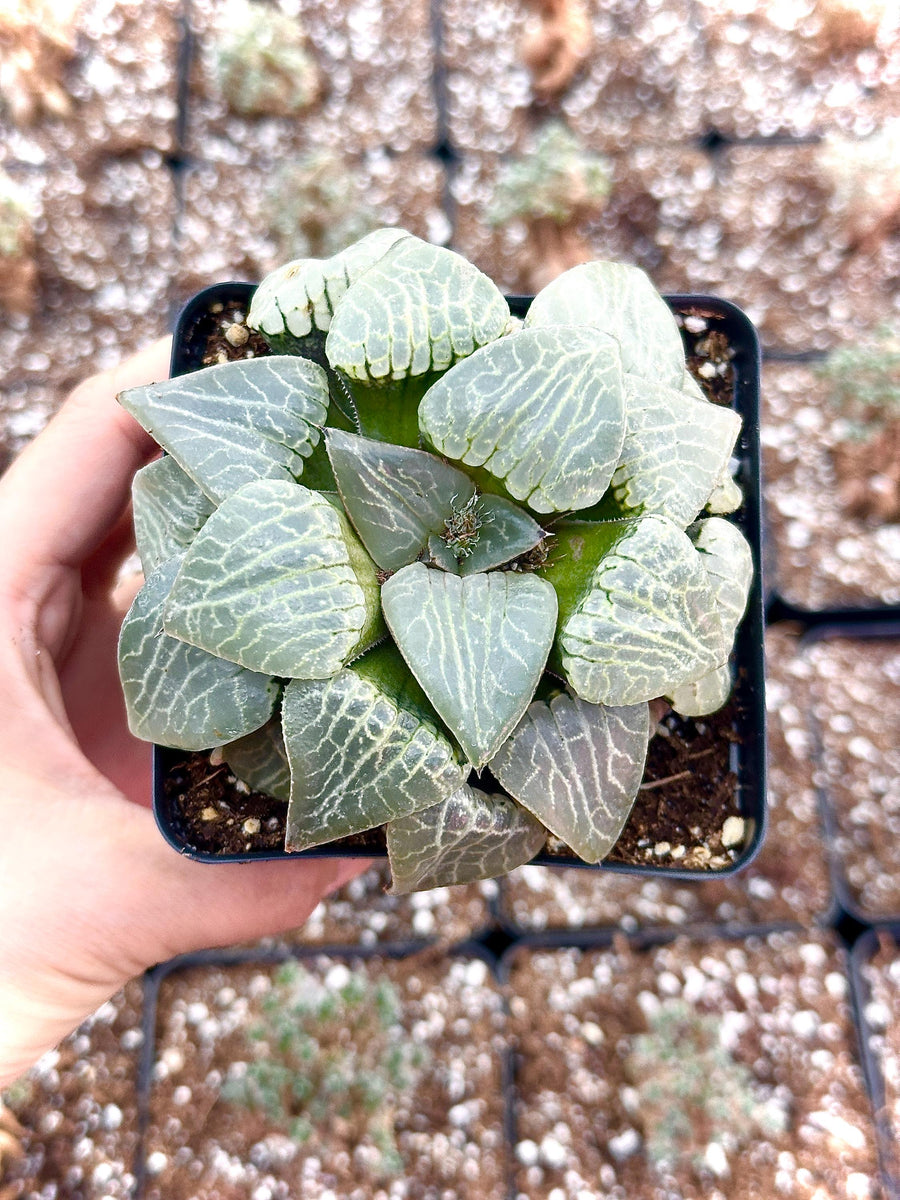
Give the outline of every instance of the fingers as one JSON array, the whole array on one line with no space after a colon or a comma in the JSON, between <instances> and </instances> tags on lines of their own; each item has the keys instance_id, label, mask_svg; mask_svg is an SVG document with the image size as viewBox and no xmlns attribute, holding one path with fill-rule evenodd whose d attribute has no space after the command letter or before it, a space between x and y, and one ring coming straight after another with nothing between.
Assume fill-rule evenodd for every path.
<instances>
[{"instance_id":1,"label":"fingers","mask_svg":"<svg viewBox=\"0 0 900 1200\"><path fill-rule=\"evenodd\" d=\"M32 567L79 566L104 540L127 506L133 473L156 453L155 443L116 402L117 393L127 387L167 378L171 339L165 337L113 369L96 376L79 386L41 435L17 458L0 483L0 526L4 531L4 544L0 550L0 562L19 573Z\"/></svg>"}]
</instances>

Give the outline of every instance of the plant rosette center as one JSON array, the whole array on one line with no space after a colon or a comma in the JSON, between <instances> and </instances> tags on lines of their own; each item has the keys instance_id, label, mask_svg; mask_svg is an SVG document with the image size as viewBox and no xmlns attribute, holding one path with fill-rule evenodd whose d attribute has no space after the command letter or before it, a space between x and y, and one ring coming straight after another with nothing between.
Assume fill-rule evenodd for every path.
<instances>
[{"instance_id":1,"label":"plant rosette center","mask_svg":"<svg viewBox=\"0 0 900 1200\"><path fill-rule=\"evenodd\" d=\"M602 261L575 267L538 294L521 324L491 280L460 256L395 229L381 229L329 259L300 259L276 270L257 288L247 320L272 351L123 392L119 400L167 452L134 479L135 532L147 580L122 626L118 659L131 727L139 737L182 750L214 750L245 785L287 802L286 850L296 852L385 826L394 893L494 877L532 859L552 835L590 864L609 855L633 806L654 727L649 703L664 697L678 713L695 717L721 708L731 691L730 655L753 575L751 550L729 516L742 502L729 468L741 419L707 400L687 371L680 332L668 306L638 268Z\"/></svg>"}]
</instances>

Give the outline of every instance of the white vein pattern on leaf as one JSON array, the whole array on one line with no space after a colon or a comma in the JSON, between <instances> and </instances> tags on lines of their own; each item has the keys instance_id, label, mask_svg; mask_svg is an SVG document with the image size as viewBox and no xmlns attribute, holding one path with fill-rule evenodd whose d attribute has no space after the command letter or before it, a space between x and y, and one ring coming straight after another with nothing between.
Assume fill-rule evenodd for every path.
<instances>
[{"instance_id":1,"label":"white vein pattern on leaf","mask_svg":"<svg viewBox=\"0 0 900 1200\"><path fill-rule=\"evenodd\" d=\"M433 732L379 694L376 688L347 671L323 685L291 685L303 690L309 712L289 710L289 726L299 717L301 748L296 756L295 781L289 818L293 829L315 834L326 831L331 838L336 828L351 833L427 806L460 785L463 769L453 761L450 743L441 743ZM354 821L354 811L363 819ZM288 740L296 748L296 737Z\"/></svg>"},{"instance_id":2,"label":"white vein pattern on leaf","mask_svg":"<svg viewBox=\"0 0 900 1200\"><path fill-rule=\"evenodd\" d=\"M181 569L167 611L167 629L211 652L252 662L254 669L272 670L276 674L301 674L300 670L280 671L290 651L310 669L336 670L357 641L366 621L364 597L350 563L336 512L325 501L306 499L300 490L295 504L269 507L245 492L223 505L205 526L190 550ZM328 645L316 646L321 633L329 635ZM305 532L298 533L296 521L309 521ZM302 626L295 620L298 609L306 614ZM266 490L264 484L253 484L254 493Z\"/></svg>"},{"instance_id":3,"label":"white vein pattern on leaf","mask_svg":"<svg viewBox=\"0 0 900 1200\"><path fill-rule=\"evenodd\" d=\"M510 494L544 512L597 501L608 485L624 439L624 411L621 390L621 370L616 351L601 369L597 344L583 329L561 331L542 329L520 333L482 349L427 393L420 412L421 426L440 451L452 458L484 469L503 481ZM557 430L566 428L566 437L561 439Z\"/></svg>"},{"instance_id":4,"label":"white vein pattern on leaf","mask_svg":"<svg viewBox=\"0 0 900 1200\"><path fill-rule=\"evenodd\" d=\"M623 704L651 697L642 691L661 696L668 688L697 678L720 663L724 634L701 563L685 535L652 516L628 533L599 565L590 592L562 629L563 665L579 694L590 701ZM647 538L653 536L651 526L660 526L665 539L645 557L640 553ZM682 537L693 558L685 556L676 544ZM630 678L632 686L621 690Z\"/></svg>"},{"instance_id":5,"label":"white vein pattern on leaf","mask_svg":"<svg viewBox=\"0 0 900 1200\"><path fill-rule=\"evenodd\" d=\"M503 873L531 858L544 841L544 831L535 819L502 796L489 796L464 786L446 800L388 826L388 837L395 878L405 886L417 886L429 881L433 884L450 884ZM406 872L411 862L413 871Z\"/></svg>"},{"instance_id":6,"label":"white vein pattern on leaf","mask_svg":"<svg viewBox=\"0 0 900 1200\"><path fill-rule=\"evenodd\" d=\"M196 744L190 748L200 749L212 743L201 741L201 735L212 732L213 725L222 735L238 736L263 723L274 705L275 686L269 677L252 672L164 634L161 627L161 610L179 562L175 559L154 572L137 597L123 625L120 653L120 667L132 720L135 713L152 714L152 721L145 717L137 725L153 735L152 740L167 742L166 730L182 742L191 728L198 732L190 737Z\"/></svg>"}]
</instances>

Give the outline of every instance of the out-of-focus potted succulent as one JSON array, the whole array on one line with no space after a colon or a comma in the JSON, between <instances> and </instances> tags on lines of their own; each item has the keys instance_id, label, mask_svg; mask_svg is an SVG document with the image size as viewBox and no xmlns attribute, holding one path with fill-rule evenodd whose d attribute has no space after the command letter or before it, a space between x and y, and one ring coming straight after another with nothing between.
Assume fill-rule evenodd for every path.
<instances>
[{"instance_id":1,"label":"out-of-focus potted succulent","mask_svg":"<svg viewBox=\"0 0 900 1200\"><path fill-rule=\"evenodd\" d=\"M866 138L858 138L832 133L825 137L817 150L818 164L833 193L834 202L842 218L843 231L848 249L868 254L873 253L884 239L900 225L900 118L891 118Z\"/></svg>"},{"instance_id":2,"label":"out-of-focus potted succulent","mask_svg":"<svg viewBox=\"0 0 900 1200\"><path fill-rule=\"evenodd\" d=\"M278 248L286 256L328 258L383 224L366 198L365 190L351 161L333 149L316 149L280 165L271 182L268 207L271 214L271 233Z\"/></svg>"},{"instance_id":3,"label":"out-of-focus potted succulent","mask_svg":"<svg viewBox=\"0 0 900 1200\"><path fill-rule=\"evenodd\" d=\"M885 326L857 343L834 348L817 367L817 372L825 387L828 400L837 416L832 428L837 440L831 451L838 480L838 497L844 509L852 516L878 523L900 523L900 336L895 329Z\"/></svg>"},{"instance_id":4,"label":"out-of-focus potted succulent","mask_svg":"<svg viewBox=\"0 0 900 1200\"><path fill-rule=\"evenodd\" d=\"M526 230L528 275L526 281L529 290L536 291L565 271L592 258L590 247L582 232L583 223L603 211L612 187L612 165L606 157L587 148L577 134L560 121L551 120L538 129L530 146L520 154L510 157L501 165L492 199L486 214L489 223L498 228L520 221Z\"/></svg>"},{"instance_id":5,"label":"out-of-focus potted succulent","mask_svg":"<svg viewBox=\"0 0 900 1200\"><path fill-rule=\"evenodd\" d=\"M218 13L207 53L207 70L231 110L247 117L293 117L316 102L322 93L322 78L318 66L309 51L305 32L298 17L289 15L268 4L251 3L247 0L227 0Z\"/></svg>"},{"instance_id":6,"label":"out-of-focus potted succulent","mask_svg":"<svg viewBox=\"0 0 900 1200\"><path fill-rule=\"evenodd\" d=\"M37 281L37 267L35 259L34 212L31 203L20 187L4 172L0 169L0 264L2 271L0 278L0 307L11 313L28 314L34 309Z\"/></svg>"},{"instance_id":7,"label":"out-of-focus potted succulent","mask_svg":"<svg viewBox=\"0 0 900 1200\"><path fill-rule=\"evenodd\" d=\"M672 312L639 269L606 262L577 267L540 292L521 323L492 282L462 257L397 230L381 229L329 260L299 260L274 271L257 289L248 318L273 353L123 392L120 400L169 453L137 474L134 491L135 527L147 579L121 629L120 668L133 733L166 746L218 752L244 784L288 801L286 849L300 852L385 825L395 893L495 876L533 858L552 833L588 862L600 861L615 843L638 791L660 697L684 714L712 713L731 692L729 656L752 579L752 554L737 526L723 517L741 502L729 468L741 418L706 399L686 368L682 339Z\"/></svg>"}]
</instances>

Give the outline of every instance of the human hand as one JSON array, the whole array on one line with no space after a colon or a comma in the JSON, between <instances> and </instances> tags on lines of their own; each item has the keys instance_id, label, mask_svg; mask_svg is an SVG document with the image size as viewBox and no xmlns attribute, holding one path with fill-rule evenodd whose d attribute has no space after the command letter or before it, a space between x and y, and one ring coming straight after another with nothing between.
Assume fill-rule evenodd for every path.
<instances>
[{"instance_id":1,"label":"human hand","mask_svg":"<svg viewBox=\"0 0 900 1200\"><path fill-rule=\"evenodd\" d=\"M116 663L117 630L136 586L117 583L121 565L132 548L129 499L132 474L158 452L156 445L114 401L120 389L167 377L168 338L78 387L57 416L0 480L0 1003L0 1087L14 1079L134 975L154 963L191 949L251 939L302 923L322 897L365 869L367 862L330 859L217 866L195 863L174 853L159 834L149 809L150 748L128 734Z\"/></svg>"}]
</instances>

